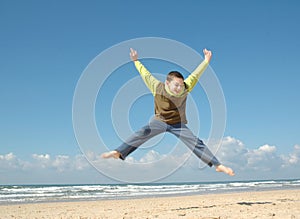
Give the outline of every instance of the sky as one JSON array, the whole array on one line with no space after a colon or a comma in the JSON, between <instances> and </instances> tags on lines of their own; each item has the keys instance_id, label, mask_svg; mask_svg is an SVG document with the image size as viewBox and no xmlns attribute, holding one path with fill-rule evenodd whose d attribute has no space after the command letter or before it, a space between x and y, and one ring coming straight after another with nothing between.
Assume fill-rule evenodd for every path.
<instances>
[{"instance_id":1,"label":"sky","mask_svg":"<svg viewBox=\"0 0 300 219\"><path fill-rule=\"evenodd\" d=\"M15 1L1 0L0 5L0 134L0 184L61 183L96 183L156 181L163 182L186 181L208 181L299 178L300 158L300 92L299 88L300 74L298 67L300 47L299 11L300 5L298 0L236 1L150 1L46 1ZM95 104L95 126L105 145L81 146L74 131L73 104L76 89L85 71L95 58L117 45L133 40L147 37L154 37L178 42L196 51L203 57L202 48L209 48L213 54L209 69L204 73L203 77L215 74L223 92L226 105L226 126L216 155L223 163L233 167L237 175L232 178L205 167L188 151L177 139L169 135L162 136L132 154L127 161L103 161L96 156L99 148L113 149L119 145L123 137L147 123L153 113L153 99L138 76L133 64L129 60L129 47L108 57L117 64L120 57L128 62L113 71L99 90ZM205 142L209 140L212 123L210 101L200 82L193 91L189 100L193 108L188 119L190 123L200 126L200 131L195 133ZM144 58L143 62L149 71L162 78L172 68L179 68L186 77L190 73L174 63L162 62ZM112 108L113 101L120 96L120 90L141 95L127 108ZM119 103L127 105L126 94ZM124 128L124 121L128 121L130 129ZM138 52L143 56L143 47L138 47ZM157 47L157 56L164 50ZM136 83L131 90L129 81ZM190 55L178 54L178 58ZM195 113L200 118L194 119ZM173 148L178 145L179 151Z\"/></svg>"}]
</instances>

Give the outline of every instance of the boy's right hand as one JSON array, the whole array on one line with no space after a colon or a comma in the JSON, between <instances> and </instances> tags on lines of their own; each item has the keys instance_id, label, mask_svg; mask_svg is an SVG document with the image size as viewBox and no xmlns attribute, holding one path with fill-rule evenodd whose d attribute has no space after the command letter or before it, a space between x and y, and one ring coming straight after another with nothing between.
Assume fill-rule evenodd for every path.
<instances>
[{"instance_id":1,"label":"boy's right hand","mask_svg":"<svg viewBox=\"0 0 300 219\"><path fill-rule=\"evenodd\" d=\"M130 49L130 57L132 61L137 61L138 57L137 51L131 48Z\"/></svg>"},{"instance_id":2,"label":"boy's right hand","mask_svg":"<svg viewBox=\"0 0 300 219\"><path fill-rule=\"evenodd\" d=\"M204 57L205 55L205 60L208 62L210 62L212 55L212 53L209 49L208 51L205 47L205 49L203 49Z\"/></svg>"}]
</instances>

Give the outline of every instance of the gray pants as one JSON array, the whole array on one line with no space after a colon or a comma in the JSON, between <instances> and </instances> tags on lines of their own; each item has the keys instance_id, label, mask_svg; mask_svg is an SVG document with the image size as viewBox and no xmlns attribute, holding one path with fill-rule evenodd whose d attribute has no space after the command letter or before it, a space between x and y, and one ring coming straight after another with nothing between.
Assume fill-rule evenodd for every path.
<instances>
[{"instance_id":1,"label":"gray pants","mask_svg":"<svg viewBox=\"0 0 300 219\"><path fill-rule=\"evenodd\" d=\"M145 126L138 131L137 131L124 142L121 146L116 149L121 155L120 159L124 160L128 155L134 151L141 145L153 137L161 133L168 132L173 134L189 147L189 149L193 151L193 153L205 163L210 166L217 166L221 164L217 159L203 142L193 134L191 130L183 123L179 123L170 125L158 120L154 118L151 120L149 124Z\"/></svg>"}]
</instances>

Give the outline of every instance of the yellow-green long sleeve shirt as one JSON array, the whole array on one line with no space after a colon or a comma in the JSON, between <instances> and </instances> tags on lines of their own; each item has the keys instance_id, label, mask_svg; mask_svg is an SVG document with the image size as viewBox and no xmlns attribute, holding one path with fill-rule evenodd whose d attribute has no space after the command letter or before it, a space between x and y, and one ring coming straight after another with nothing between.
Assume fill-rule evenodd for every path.
<instances>
[{"instance_id":1,"label":"yellow-green long sleeve shirt","mask_svg":"<svg viewBox=\"0 0 300 219\"><path fill-rule=\"evenodd\" d=\"M197 83L200 77L203 73L207 67L209 63L205 60L184 80L185 86L184 90L178 95L172 94L168 87L162 82L156 79L144 66L141 62L137 60L138 61L134 61L135 66L142 78L146 85L152 93L154 97L155 107L155 117L160 120L169 124L183 123L187 123L186 115L185 110L186 112L186 101L188 93L191 92Z\"/></svg>"},{"instance_id":2,"label":"yellow-green long sleeve shirt","mask_svg":"<svg viewBox=\"0 0 300 219\"><path fill-rule=\"evenodd\" d=\"M154 96L155 96L157 86L161 82L155 78L145 67L141 62L137 60L138 61L134 61L135 66L138 71L146 85ZM209 64L205 59L188 77L184 80L185 85L188 92L191 92L197 83L199 79ZM166 91L170 92L169 90Z\"/></svg>"}]
</instances>

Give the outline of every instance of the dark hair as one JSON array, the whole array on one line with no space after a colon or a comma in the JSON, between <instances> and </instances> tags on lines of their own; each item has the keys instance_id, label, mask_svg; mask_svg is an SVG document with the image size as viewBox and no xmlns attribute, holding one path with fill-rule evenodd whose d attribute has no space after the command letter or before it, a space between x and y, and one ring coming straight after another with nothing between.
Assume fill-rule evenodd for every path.
<instances>
[{"instance_id":1,"label":"dark hair","mask_svg":"<svg viewBox=\"0 0 300 219\"><path fill-rule=\"evenodd\" d=\"M170 82L171 81L172 81L174 77L183 79L184 81L184 78L182 74L180 72L176 71L172 71L168 73L167 78L166 80Z\"/></svg>"}]
</instances>

